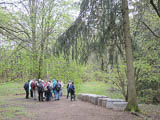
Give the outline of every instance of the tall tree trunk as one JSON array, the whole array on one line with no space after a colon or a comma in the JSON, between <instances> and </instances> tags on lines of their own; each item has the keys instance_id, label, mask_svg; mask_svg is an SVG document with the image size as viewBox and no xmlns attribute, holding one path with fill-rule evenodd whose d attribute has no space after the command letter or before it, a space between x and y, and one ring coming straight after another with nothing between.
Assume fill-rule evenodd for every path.
<instances>
[{"instance_id":1,"label":"tall tree trunk","mask_svg":"<svg viewBox=\"0 0 160 120\"><path fill-rule=\"evenodd\" d=\"M158 9L160 13L160 0L158 0Z\"/></svg>"},{"instance_id":2,"label":"tall tree trunk","mask_svg":"<svg viewBox=\"0 0 160 120\"><path fill-rule=\"evenodd\" d=\"M33 78L34 77L38 78L38 55L36 41L36 1L35 0L31 0L29 1L30 9L30 14L31 28L32 34L31 32L32 36L32 58L33 62L32 60L33 64L33 72L32 70L33 74Z\"/></svg>"},{"instance_id":3,"label":"tall tree trunk","mask_svg":"<svg viewBox=\"0 0 160 120\"><path fill-rule=\"evenodd\" d=\"M39 61L39 66L38 75L38 79L42 78L42 70L44 57L44 43L45 41L42 36L41 45L41 51ZM43 34L43 33L42 32L42 34Z\"/></svg>"},{"instance_id":4,"label":"tall tree trunk","mask_svg":"<svg viewBox=\"0 0 160 120\"><path fill-rule=\"evenodd\" d=\"M128 88L128 104L126 108L127 111L132 111L132 112L136 111L140 111L139 110L136 97L136 89L135 82L134 73L133 60L132 49L132 45L130 31L129 19L128 0L122 0L122 8L123 20L124 34L125 46L126 58L127 72Z\"/></svg>"},{"instance_id":5,"label":"tall tree trunk","mask_svg":"<svg viewBox=\"0 0 160 120\"><path fill-rule=\"evenodd\" d=\"M102 56L101 63L101 70L104 71L104 63L103 58Z\"/></svg>"}]
</instances>

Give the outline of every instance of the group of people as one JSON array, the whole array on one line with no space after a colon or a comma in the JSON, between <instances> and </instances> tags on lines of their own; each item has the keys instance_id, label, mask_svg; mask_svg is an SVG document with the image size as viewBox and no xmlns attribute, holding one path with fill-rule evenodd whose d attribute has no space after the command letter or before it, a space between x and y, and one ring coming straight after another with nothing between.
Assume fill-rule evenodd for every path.
<instances>
[{"instance_id":1,"label":"group of people","mask_svg":"<svg viewBox=\"0 0 160 120\"><path fill-rule=\"evenodd\" d=\"M30 97L34 99L34 100L45 101L43 100L48 101L50 101L53 97L55 101L60 100L60 98L63 94L63 87L64 85L62 81L53 79L53 81L47 81L45 82L44 80L38 79L40 80L33 79L28 81L24 84L24 88L26 92L26 99L30 98L29 97L29 95L30 93ZM74 82L71 82L70 79L67 85L67 100L70 94L71 100L72 102L73 98L75 101L75 91Z\"/></svg>"}]
</instances>

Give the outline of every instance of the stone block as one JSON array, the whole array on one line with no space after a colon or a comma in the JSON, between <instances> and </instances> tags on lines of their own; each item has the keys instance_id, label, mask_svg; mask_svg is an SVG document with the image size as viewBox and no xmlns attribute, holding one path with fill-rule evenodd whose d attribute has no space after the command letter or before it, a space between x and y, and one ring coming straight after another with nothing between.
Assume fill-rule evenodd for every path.
<instances>
[{"instance_id":1,"label":"stone block","mask_svg":"<svg viewBox=\"0 0 160 120\"><path fill-rule=\"evenodd\" d=\"M90 103L97 105L98 103L98 98L97 97L99 96L95 95L91 95L93 96L90 96Z\"/></svg>"},{"instance_id":2,"label":"stone block","mask_svg":"<svg viewBox=\"0 0 160 120\"><path fill-rule=\"evenodd\" d=\"M87 100L87 94L82 94L82 99L80 100L85 101Z\"/></svg>"},{"instance_id":3,"label":"stone block","mask_svg":"<svg viewBox=\"0 0 160 120\"><path fill-rule=\"evenodd\" d=\"M85 102L90 102L90 96L93 94L87 94L85 100L87 101Z\"/></svg>"},{"instance_id":4,"label":"stone block","mask_svg":"<svg viewBox=\"0 0 160 120\"><path fill-rule=\"evenodd\" d=\"M78 94L77 98L81 100L82 98L82 94Z\"/></svg>"},{"instance_id":5,"label":"stone block","mask_svg":"<svg viewBox=\"0 0 160 120\"><path fill-rule=\"evenodd\" d=\"M98 106L102 106L102 99L104 98L99 98L98 101Z\"/></svg>"},{"instance_id":6,"label":"stone block","mask_svg":"<svg viewBox=\"0 0 160 120\"><path fill-rule=\"evenodd\" d=\"M98 99L103 98L109 98L106 96L99 95L91 94L87 94L81 93L79 94L78 95L78 99L82 100L83 101L88 102L93 104L98 105ZM100 104L102 105L102 101Z\"/></svg>"},{"instance_id":7,"label":"stone block","mask_svg":"<svg viewBox=\"0 0 160 120\"><path fill-rule=\"evenodd\" d=\"M106 96L96 95L92 95L90 98L90 102L93 104L98 105L98 99L103 98L109 98ZM100 102L100 104L101 104L101 103Z\"/></svg>"},{"instance_id":8,"label":"stone block","mask_svg":"<svg viewBox=\"0 0 160 120\"><path fill-rule=\"evenodd\" d=\"M102 107L106 107L107 102L108 98L103 98L102 101Z\"/></svg>"},{"instance_id":9,"label":"stone block","mask_svg":"<svg viewBox=\"0 0 160 120\"><path fill-rule=\"evenodd\" d=\"M92 98L96 96L95 94L90 94L88 97L88 102L91 103L92 103Z\"/></svg>"},{"instance_id":10,"label":"stone block","mask_svg":"<svg viewBox=\"0 0 160 120\"><path fill-rule=\"evenodd\" d=\"M126 102L114 102L113 105L113 110L117 110L124 111L128 103Z\"/></svg>"},{"instance_id":11,"label":"stone block","mask_svg":"<svg viewBox=\"0 0 160 120\"><path fill-rule=\"evenodd\" d=\"M112 110L113 106L113 103L120 102L125 102L125 100L119 99L107 99L107 103L106 106L107 108L111 108Z\"/></svg>"},{"instance_id":12,"label":"stone block","mask_svg":"<svg viewBox=\"0 0 160 120\"><path fill-rule=\"evenodd\" d=\"M102 104L104 104L104 101L107 101L108 97L106 96L105 97L102 97L102 98L100 97L98 98L98 106L104 106ZM107 104L105 103L105 104ZM105 106L107 106L105 105Z\"/></svg>"}]
</instances>

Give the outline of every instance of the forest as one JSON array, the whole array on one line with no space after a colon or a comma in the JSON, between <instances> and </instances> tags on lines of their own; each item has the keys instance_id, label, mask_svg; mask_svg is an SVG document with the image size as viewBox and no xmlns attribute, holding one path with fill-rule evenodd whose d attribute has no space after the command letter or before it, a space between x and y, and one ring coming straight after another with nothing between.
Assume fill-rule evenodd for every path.
<instances>
[{"instance_id":1,"label":"forest","mask_svg":"<svg viewBox=\"0 0 160 120\"><path fill-rule=\"evenodd\" d=\"M0 85L6 83L24 82L28 80L34 79L53 80L51 79L62 80L66 85L70 79L74 81L77 89L76 94L77 94L81 91L80 89L83 84L96 81L105 84L109 84L113 90L120 91L121 97L128 102L126 109L127 111L138 112L142 111L137 104L154 104L159 105L160 101L160 0L0 0L0 81Z\"/></svg>"}]
</instances>

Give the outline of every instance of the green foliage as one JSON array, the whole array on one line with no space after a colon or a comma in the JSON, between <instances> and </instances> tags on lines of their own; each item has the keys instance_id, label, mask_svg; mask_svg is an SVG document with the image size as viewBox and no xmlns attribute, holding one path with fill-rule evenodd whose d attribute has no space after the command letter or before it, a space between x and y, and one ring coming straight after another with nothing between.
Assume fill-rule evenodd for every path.
<instances>
[{"instance_id":1,"label":"green foliage","mask_svg":"<svg viewBox=\"0 0 160 120\"><path fill-rule=\"evenodd\" d=\"M137 62L135 66L136 67L136 71L134 72L136 72L137 82L137 91L141 92L140 91L140 90L145 89L153 88L152 89L154 90L155 88L155 90L159 88L160 83L159 78L160 77L159 74L156 73L159 71L155 66L152 66L146 63L138 62Z\"/></svg>"},{"instance_id":2,"label":"green foliage","mask_svg":"<svg viewBox=\"0 0 160 120\"><path fill-rule=\"evenodd\" d=\"M125 98L127 94L127 85L126 70L126 66L122 64L118 65L114 65L112 69L108 70L107 75L109 77L107 77L109 81L110 82L112 83L114 88L119 90L123 96Z\"/></svg>"},{"instance_id":3,"label":"green foliage","mask_svg":"<svg viewBox=\"0 0 160 120\"><path fill-rule=\"evenodd\" d=\"M4 25L11 20L11 15L9 14L0 7L0 17L1 15L0 20L0 25L3 24Z\"/></svg>"},{"instance_id":4,"label":"green foliage","mask_svg":"<svg viewBox=\"0 0 160 120\"><path fill-rule=\"evenodd\" d=\"M84 83L86 81L105 81L107 77L107 75L104 71L100 70L100 69L99 65L95 64L93 64L89 63L88 65L87 63L85 70L84 68L85 72L83 78Z\"/></svg>"},{"instance_id":5,"label":"green foliage","mask_svg":"<svg viewBox=\"0 0 160 120\"><path fill-rule=\"evenodd\" d=\"M43 78L41 79L48 79L53 80L51 79L61 80L65 83L68 83L69 80L74 81L75 85L77 89L76 93L77 92L78 92L80 84L82 83L82 81L84 74L85 70L85 66L83 65L77 64L76 61L73 60L67 61L61 56L57 57L52 56L52 57L45 60L43 66L44 64L42 72Z\"/></svg>"},{"instance_id":6,"label":"green foliage","mask_svg":"<svg viewBox=\"0 0 160 120\"><path fill-rule=\"evenodd\" d=\"M33 68L32 62L30 61L30 57L28 53L25 51L18 52L15 54L10 56L8 60L8 55L12 54L12 51L8 51L7 55L6 53L6 59L5 57L3 61L1 61L0 66L2 69L0 70L1 76L0 74L1 78L2 81L0 81L1 82L6 81L15 81L19 80L23 81L27 79L30 79L31 78L31 74L30 73Z\"/></svg>"}]
</instances>

